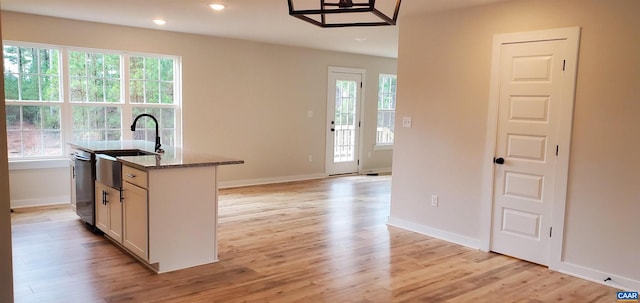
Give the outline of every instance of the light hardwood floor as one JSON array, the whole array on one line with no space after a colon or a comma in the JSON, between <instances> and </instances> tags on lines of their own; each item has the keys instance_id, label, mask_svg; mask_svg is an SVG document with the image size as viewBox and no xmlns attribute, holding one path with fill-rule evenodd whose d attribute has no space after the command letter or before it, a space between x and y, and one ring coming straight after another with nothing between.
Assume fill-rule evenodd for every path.
<instances>
[{"instance_id":1,"label":"light hardwood floor","mask_svg":"<svg viewBox=\"0 0 640 303\"><path fill-rule=\"evenodd\" d=\"M257 302L564 302L615 302L615 289L548 270L544 267L493 253L485 253L386 225L389 208L391 176L353 176L321 180L220 190L219 248L220 262L159 275L153 273L105 239L89 232L68 207L18 209L12 216L15 288L16 302Z\"/></svg>"}]
</instances>

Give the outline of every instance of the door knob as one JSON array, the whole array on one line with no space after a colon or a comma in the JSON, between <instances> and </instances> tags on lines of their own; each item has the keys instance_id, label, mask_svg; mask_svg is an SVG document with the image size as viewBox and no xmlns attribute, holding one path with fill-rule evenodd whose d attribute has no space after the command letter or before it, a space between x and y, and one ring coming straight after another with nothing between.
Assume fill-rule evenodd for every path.
<instances>
[{"instance_id":1,"label":"door knob","mask_svg":"<svg viewBox=\"0 0 640 303\"><path fill-rule=\"evenodd\" d=\"M494 157L494 163L500 165L504 164L505 162L504 158L501 157L497 158Z\"/></svg>"}]
</instances>

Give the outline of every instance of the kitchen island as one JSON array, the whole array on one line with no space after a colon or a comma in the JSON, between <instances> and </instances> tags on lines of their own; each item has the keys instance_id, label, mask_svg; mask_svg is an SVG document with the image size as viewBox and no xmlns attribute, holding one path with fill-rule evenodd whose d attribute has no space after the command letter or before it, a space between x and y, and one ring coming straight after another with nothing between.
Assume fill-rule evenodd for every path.
<instances>
[{"instance_id":1,"label":"kitchen island","mask_svg":"<svg viewBox=\"0 0 640 303\"><path fill-rule=\"evenodd\" d=\"M217 261L217 220L218 216L217 185L217 166L245 163L239 160L170 148L163 154L153 153L154 143L144 141L118 141L96 142L70 142L71 147L95 154L127 154L117 152L128 151L141 151L147 155L125 156L114 157L122 164L122 189L115 189L95 181L95 207L96 227L104 232L106 236L158 273L162 273L210 263Z\"/></svg>"}]
</instances>

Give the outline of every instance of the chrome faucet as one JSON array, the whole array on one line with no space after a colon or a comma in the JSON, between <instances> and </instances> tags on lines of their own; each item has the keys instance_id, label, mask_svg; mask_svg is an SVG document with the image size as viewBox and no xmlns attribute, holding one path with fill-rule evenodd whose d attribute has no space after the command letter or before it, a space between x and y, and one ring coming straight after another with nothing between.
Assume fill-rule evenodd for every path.
<instances>
[{"instance_id":1,"label":"chrome faucet","mask_svg":"<svg viewBox=\"0 0 640 303\"><path fill-rule=\"evenodd\" d=\"M156 134L155 141L155 152L158 153L164 153L164 151L161 147L160 139L159 134L159 128L157 119L152 115L144 113L139 115L134 119L133 123L130 128L132 132L136 130L136 123L139 118L144 117L149 117L154 121L155 125L155 136Z\"/></svg>"}]
</instances>

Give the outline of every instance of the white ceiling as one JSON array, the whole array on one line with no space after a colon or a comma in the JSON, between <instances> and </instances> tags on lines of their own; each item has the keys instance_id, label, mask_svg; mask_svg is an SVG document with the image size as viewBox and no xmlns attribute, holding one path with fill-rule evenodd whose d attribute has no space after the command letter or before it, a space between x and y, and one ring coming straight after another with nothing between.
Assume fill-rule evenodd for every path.
<instances>
[{"instance_id":1,"label":"white ceiling","mask_svg":"<svg viewBox=\"0 0 640 303\"><path fill-rule=\"evenodd\" d=\"M388 57L397 57L398 28L402 23L402 17L409 14L440 11L504 0L404 0L401 5L398 26L365 27L353 28L320 28L288 15L287 0L0 0L0 6L3 10L129 26L224 37L329 50ZM212 10L207 6L212 3L221 3L226 6L225 10L218 12ZM158 18L168 21L164 26L155 25L152 20Z\"/></svg>"}]
</instances>

